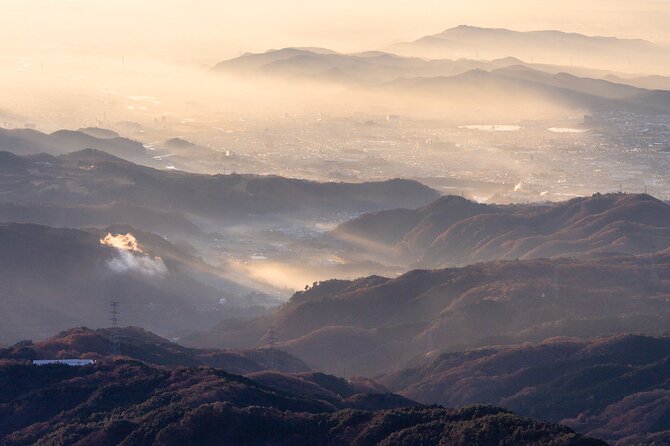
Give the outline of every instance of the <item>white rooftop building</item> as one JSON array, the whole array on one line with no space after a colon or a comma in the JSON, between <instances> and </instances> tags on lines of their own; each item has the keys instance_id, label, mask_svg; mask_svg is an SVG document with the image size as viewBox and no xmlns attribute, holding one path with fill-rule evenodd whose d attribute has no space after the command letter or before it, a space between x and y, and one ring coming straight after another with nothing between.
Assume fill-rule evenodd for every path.
<instances>
[{"instance_id":1,"label":"white rooftop building","mask_svg":"<svg viewBox=\"0 0 670 446\"><path fill-rule=\"evenodd\" d=\"M31 364L38 366L48 365L55 364L62 364L72 366L82 366L91 365L95 364L95 360L89 359L56 359L54 360L33 360Z\"/></svg>"}]
</instances>

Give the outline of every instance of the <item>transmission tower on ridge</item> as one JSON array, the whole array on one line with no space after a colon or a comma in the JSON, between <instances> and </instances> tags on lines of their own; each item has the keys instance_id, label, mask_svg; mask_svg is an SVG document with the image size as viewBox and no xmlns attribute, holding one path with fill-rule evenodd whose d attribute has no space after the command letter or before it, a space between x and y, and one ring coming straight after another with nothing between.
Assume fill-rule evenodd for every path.
<instances>
[{"instance_id":1,"label":"transmission tower on ridge","mask_svg":"<svg viewBox=\"0 0 670 446\"><path fill-rule=\"evenodd\" d=\"M112 325L111 329L110 344L110 355L120 355L121 352L118 328L119 316L119 301L110 301L110 321Z\"/></svg>"}]
</instances>

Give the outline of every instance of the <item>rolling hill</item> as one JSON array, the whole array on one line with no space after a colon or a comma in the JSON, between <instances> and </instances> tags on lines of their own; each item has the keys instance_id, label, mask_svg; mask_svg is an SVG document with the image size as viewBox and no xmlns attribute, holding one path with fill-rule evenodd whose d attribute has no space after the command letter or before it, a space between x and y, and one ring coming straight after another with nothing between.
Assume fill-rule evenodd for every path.
<instances>
[{"instance_id":1,"label":"rolling hill","mask_svg":"<svg viewBox=\"0 0 670 446\"><path fill-rule=\"evenodd\" d=\"M408 96L431 97L447 101L452 105L464 106L470 101L474 101L485 109L505 109L508 114L520 107L538 107L542 103L585 112L620 111L641 114L667 114L670 109L670 92L661 90L647 90L597 79L581 78L565 73L549 75L535 70L525 69L512 69L488 71L477 69L453 76L400 78L383 86L385 91ZM531 73L524 77L523 72Z\"/></svg>"},{"instance_id":2,"label":"rolling hill","mask_svg":"<svg viewBox=\"0 0 670 446\"><path fill-rule=\"evenodd\" d=\"M530 106L541 101L564 107L575 108L590 112L618 110L646 114L668 113L670 109L670 92L631 86L637 84L635 76L628 81L614 72L545 64L528 64L517 58L506 57L489 61L461 59L455 60L443 59L431 60L403 57L381 52L346 54L309 49L285 48L262 53L248 54L217 64L212 71L243 76L266 76L294 81L327 81L346 85L354 90L399 95L425 101L438 99L449 102L451 107L476 102L482 107L491 101L497 106L506 108L508 114L522 103Z\"/></svg>"},{"instance_id":3,"label":"rolling hill","mask_svg":"<svg viewBox=\"0 0 670 446\"><path fill-rule=\"evenodd\" d=\"M480 204L455 196L446 196L427 206L416 210L403 209L367 214L341 225L331 232L331 236L343 241L361 256L382 260L416 264L423 267L436 267L442 265L461 265L500 259L520 259L613 253L634 254L654 253L670 248L670 206L648 195L597 194L590 197L577 198L565 202L530 205L494 205Z\"/></svg>"},{"instance_id":4,"label":"rolling hill","mask_svg":"<svg viewBox=\"0 0 670 446\"><path fill-rule=\"evenodd\" d=\"M176 367L192 367L205 366L224 369L230 373L245 374L273 370L284 373L301 373L311 371L302 361L280 350L272 351L268 348L244 350L191 349L170 341L138 327L108 328L95 330L83 327L66 330L48 339L34 342L24 341L0 351L0 361L14 361L19 362L40 359L62 359L81 358L105 361L109 357L113 334L119 339L120 355L157 366Z\"/></svg>"},{"instance_id":5,"label":"rolling hill","mask_svg":"<svg viewBox=\"0 0 670 446\"><path fill-rule=\"evenodd\" d=\"M138 328L117 329L126 358L108 356L110 330L70 329L46 340L33 343L23 342L0 352L0 385L11 383L11 390L0 396L0 441L7 445L46 442L53 444L149 444L210 444L222 442L252 444L310 444L318 438L320 443L382 444L394 443L399 437L414 444L429 444L441 439L479 439L474 444L487 444L491 441L521 441L532 438L540 444L602 444L580 436L563 427L521 418L507 411L489 406L480 406L458 410L449 410L437 407L424 408L414 401L390 393L384 387L369 380L350 380L308 371L300 361L281 351L272 351L278 370L269 370L270 351L266 349L247 351L200 350L185 348ZM81 367L28 365L25 361L35 358L95 358L96 365ZM229 372L246 373L246 379Z\"/></svg>"},{"instance_id":6,"label":"rolling hill","mask_svg":"<svg viewBox=\"0 0 670 446\"><path fill-rule=\"evenodd\" d=\"M270 76L288 79L332 80L344 83L360 83L366 85L382 82L389 82L402 78L451 77L474 70L481 70L491 72L523 69L547 76L564 73L594 81L598 80L607 81L611 83L651 90L670 90L670 77L658 76L642 76L572 65L559 65L534 63L514 57L503 57L486 60L481 59L451 58L425 59L417 57L400 56L389 52L375 51L356 53L339 53L331 50L310 48L284 48L268 50L262 53L248 53L238 57L223 61L212 67L212 72L242 76Z\"/></svg>"},{"instance_id":7,"label":"rolling hill","mask_svg":"<svg viewBox=\"0 0 670 446\"><path fill-rule=\"evenodd\" d=\"M603 442L578 435L566 427L519 417L505 410L487 406L453 410L436 407L413 407L416 403L386 394L356 393L355 387L341 380L335 392L354 392L336 405L326 399L306 396L269 387L250 379L209 368L157 368L135 361L117 361L88 367L46 366L36 367L30 365L8 364L0 366L0 384L11 389L0 396L0 441L7 446L43 443L62 445L76 443L80 445L185 445L237 444L372 445L399 444L427 445L440 443L481 445L530 443L544 445L600 446ZM360 406L376 406L375 410L359 410ZM317 378L324 385L324 377Z\"/></svg>"},{"instance_id":8,"label":"rolling hill","mask_svg":"<svg viewBox=\"0 0 670 446\"><path fill-rule=\"evenodd\" d=\"M312 368L335 374L349 373L373 376L439 350L455 351L479 346L513 344L529 341L538 342L554 336L589 337L627 332L652 334L665 332L670 320L670 257L666 254L659 255L590 257L489 262L439 270L415 270L393 279L373 276L352 281L342 280L325 281L305 291L296 293L289 302L268 316L237 323L224 322L215 328L183 339L185 344L201 346L251 347L265 344L271 330L277 335L278 347L301 358Z\"/></svg>"},{"instance_id":9,"label":"rolling hill","mask_svg":"<svg viewBox=\"0 0 670 446\"><path fill-rule=\"evenodd\" d=\"M175 238L201 238L206 235L198 226L182 213L166 210L155 209L147 206L129 204L117 201L112 201L102 204L57 204L45 202L33 203L0 202L0 221L20 223L35 223L47 226L77 228L103 227L116 224L123 224L148 230Z\"/></svg>"},{"instance_id":10,"label":"rolling hill","mask_svg":"<svg viewBox=\"0 0 670 446\"><path fill-rule=\"evenodd\" d=\"M663 444L662 438L670 438L668 403L670 396L670 383L667 378L670 365L670 338L655 338L625 335L586 341L570 339L550 339L540 344L505 347L495 347L441 355L429 363L415 368L395 371L384 376L380 381L391 389L423 403L456 406L479 403L489 403L503 406L523 415L560 422L584 433L602 438L614 445L638 444Z\"/></svg>"},{"instance_id":11,"label":"rolling hill","mask_svg":"<svg viewBox=\"0 0 670 446\"><path fill-rule=\"evenodd\" d=\"M119 157L133 159L140 159L146 155L146 148L139 142L121 137L117 134L105 129L90 128L77 130L59 130L49 134L30 129L0 129L0 151L6 151L21 155L34 155L44 153L55 155L60 155L86 149L94 149L107 152Z\"/></svg>"},{"instance_id":12,"label":"rolling hill","mask_svg":"<svg viewBox=\"0 0 670 446\"><path fill-rule=\"evenodd\" d=\"M164 335L177 336L185 330L192 330L215 324L238 305L246 305L244 297L250 290L221 271L215 270L158 236L123 226L88 231L54 228L29 224L2 223L0 227L0 336L5 343L28 338L40 338L75 325L106 326L109 301L119 301L122 308L122 320L128 324L141 326Z\"/></svg>"},{"instance_id":13,"label":"rolling hill","mask_svg":"<svg viewBox=\"0 0 670 446\"><path fill-rule=\"evenodd\" d=\"M397 179L381 182L353 183L324 183L271 176L239 175L206 175L172 171L163 171L141 166L97 150L88 149L56 157L48 155L19 156L6 152L0 152L0 185L4 191L2 201L11 205L38 206L43 215L50 208L46 206L84 209L85 218L102 219L100 206L123 206L136 215L126 217L121 213L116 220L105 222L110 224L138 222L158 211L174 220L173 225L188 225L182 217L191 218L237 221L253 217L289 215L293 218L348 212L353 213L398 207L409 207L427 204L440 196L437 192L415 181ZM5 210L6 219L14 220L14 215ZM153 229L142 224L141 229ZM56 218L45 215L44 220ZM145 208L143 212L137 211L138 207Z\"/></svg>"},{"instance_id":14,"label":"rolling hill","mask_svg":"<svg viewBox=\"0 0 670 446\"><path fill-rule=\"evenodd\" d=\"M250 53L219 63L212 68L213 72L232 74L243 76L257 75L279 77L288 79L297 78L317 80L333 80L338 82L370 84L376 82L389 82L402 77L419 77L452 76L476 69L495 69L504 67L521 61L501 60L492 62L469 60L431 60L403 57L388 53L371 51L362 53L344 54L328 50L293 48L284 48L277 50L270 50L263 53Z\"/></svg>"}]
</instances>

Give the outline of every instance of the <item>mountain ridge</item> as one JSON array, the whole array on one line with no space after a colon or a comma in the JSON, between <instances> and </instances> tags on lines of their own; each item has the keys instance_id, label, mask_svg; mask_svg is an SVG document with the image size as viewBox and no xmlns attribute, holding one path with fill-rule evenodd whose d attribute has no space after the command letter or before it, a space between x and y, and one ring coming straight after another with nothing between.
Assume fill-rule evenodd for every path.
<instances>
[{"instance_id":1,"label":"mountain ridge","mask_svg":"<svg viewBox=\"0 0 670 446\"><path fill-rule=\"evenodd\" d=\"M541 343L504 347L488 347L472 351L445 353L426 364L413 368L391 372L379 380L392 390L427 404L434 403L453 405L480 403L500 404L522 414L560 422L585 433L603 438L614 445L633 444L647 444L647 438L670 435L670 425L663 421L670 389L662 374L670 365L670 337L656 338L628 335L617 335L612 337L583 340L564 338L548 339ZM656 409L648 409L656 403Z\"/></svg>"},{"instance_id":2,"label":"mountain ridge","mask_svg":"<svg viewBox=\"0 0 670 446\"><path fill-rule=\"evenodd\" d=\"M395 207L401 203L425 204L438 197L440 193L413 180L392 179L385 181L353 183L321 182L280 177L244 174L209 175L175 171L165 171L139 165L98 150L86 149L58 156L38 155L19 156L0 153L0 182L6 190L2 201L28 205L81 205L98 206L114 202L132 206L146 207L161 211L214 218L233 219L251 215L291 213L296 218L300 213L317 214L330 214L340 212L354 212Z\"/></svg>"},{"instance_id":3,"label":"mountain ridge","mask_svg":"<svg viewBox=\"0 0 670 446\"><path fill-rule=\"evenodd\" d=\"M99 336L108 334L109 330L94 331L82 328L69 330L38 344L22 343L0 352L0 384L11 388L0 396L0 441L8 446L44 442L56 445L76 443L83 445L117 444L138 445L217 444L221 442L235 444L350 444L369 445L395 444L399 440L415 445L449 441L485 445L494 442L532 441L536 444L598 446L605 443L575 433L566 427L519 417L508 411L491 406L475 406L458 410L424 406L388 391L384 387L368 380L349 380L312 372L288 373L267 370L253 371L245 377L207 366L183 367L179 361L160 366L132 358L137 354L147 360L147 350L160 357L167 347L172 354L189 351L136 328L120 329L125 348L136 347L130 358L106 357L91 365L80 367L57 365L36 366L25 364L23 358L30 348L53 351L62 347L80 349L59 352L64 355L80 354L86 356L99 350ZM92 347L94 352L84 353Z\"/></svg>"},{"instance_id":4,"label":"mountain ridge","mask_svg":"<svg viewBox=\"0 0 670 446\"><path fill-rule=\"evenodd\" d=\"M421 358L440 350L463 350L474 347L538 342L551 337L568 335L586 338L626 332L654 334L664 331L670 316L667 296L670 258L660 254L635 256L614 255L571 258L499 261L435 270L414 270L394 278L369 277L353 281L325 281L294 295L288 303L269 315L238 324L221 323L212 330L196 333L182 340L188 346L222 345L247 348L265 342L270 331L276 334L277 346L303 359L310 367L331 373L341 373L343 366L351 373L375 376L403 362Z\"/></svg>"},{"instance_id":5,"label":"mountain ridge","mask_svg":"<svg viewBox=\"0 0 670 446\"><path fill-rule=\"evenodd\" d=\"M670 111L668 104L670 93L642 88L627 83L636 84L635 79L628 81L614 74L578 69L573 75L571 67L526 64L516 57L505 57L490 61L470 60L426 60L404 57L381 52L373 53L344 54L338 53L320 54L288 48L264 53L252 54L222 62L213 67L213 71L248 76L256 75L288 80L336 82L351 90L378 93L384 92L408 95L425 95L427 99L436 95L457 103L466 88L470 98L483 97L482 90L490 97L509 98L508 104L514 97L530 104L541 99L566 107L575 107L594 112L613 109L646 114L666 113ZM511 68L522 66L527 74L523 76ZM612 82L613 75L618 83Z\"/></svg>"},{"instance_id":6,"label":"mountain ridge","mask_svg":"<svg viewBox=\"0 0 670 446\"><path fill-rule=\"evenodd\" d=\"M461 25L433 35L426 36L410 42L391 45L387 50L403 55L435 58L461 56L491 58L511 56L529 60L536 60L548 63L572 64L577 59L581 63L587 60L589 65L603 68L629 71L634 64L637 70L645 71L649 74L670 74L670 68L659 62L658 58L667 57L669 48L640 39L625 39L601 36L591 36L554 30L532 31L523 32L500 28L486 28Z\"/></svg>"},{"instance_id":7,"label":"mountain ridge","mask_svg":"<svg viewBox=\"0 0 670 446\"><path fill-rule=\"evenodd\" d=\"M601 253L642 254L662 251L670 247L670 205L645 194L596 194L589 197L577 198L564 202L529 205L496 205L480 204L457 196L446 196L427 206L416 210L403 209L366 214L341 225L331 232L331 236L344 242L356 252L378 259L395 257L396 261L415 262L417 266L430 267L465 264L500 259L521 259ZM384 246L383 251L377 248L380 244Z\"/></svg>"}]
</instances>

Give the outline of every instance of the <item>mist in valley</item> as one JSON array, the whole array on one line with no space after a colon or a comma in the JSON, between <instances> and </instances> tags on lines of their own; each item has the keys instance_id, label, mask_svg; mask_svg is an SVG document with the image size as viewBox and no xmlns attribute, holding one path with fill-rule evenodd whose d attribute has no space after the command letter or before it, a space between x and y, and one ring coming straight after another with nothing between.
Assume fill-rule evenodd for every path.
<instances>
[{"instance_id":1,"label":"mist in valley","mask_svg":"<svg viewBox=\"0 0 670 446\"><path fill-rule=\"evenodd\" d=\"M150 2L138 6L137 14L117 26L121 33L114 33L114 19L127 14L130 4L88 5L73 2L60 8L37 1L42 13L73 14L68 23L46 23L40 14L33 19L43 27L44 35L33 35L15 24L4 30L1 81L3 88L1 147L22 156L60 155L92 147L160 171L209 175L270 175L314 181L360 183L401 178L415 180L439 193L491 204L557 202L598 192L648 192L661 199L669 199L666 116L670 107L664 87L670 88L663 61L666 37L656 23L633 37L641 18L662 6L649 4L632 15L627 4L610 5L608 15L627 18L619 39L555 32L524 32L459 25L425 38L413 26L381 40L370 33L363 40L334 38L328 29L319 34L304 26L295 27L295 34L281 34L269 16L272 6L257 17L269 27L252 38L232 22L235 17L248 17L247 9L236 9L217 38L208 12L219 15L228 7L209 3L200 11L187 11L179 4L164 9ZM126 224L150 231L158 215L170 216L155 232L256 292L283 299L307 285L333 277L352 279L371 274L398 275L412 264L396 257L397 247L339 231L335 238L330 231L376 206L315 207L300 214L286 208L212 214L184 207L177 209L168 196L136 197L128 209L121 188L138 184L135 177L108 178L121 194L104 193L98 180L83 185L76 176L54 187L71 195L54 200L42 190L24 191L2 203L5 220L84 228ZM464 21L476 15L480 24L492 20L489 15L464 6L451 11ZM595 35L607 28L585 29L567 11L560 16L578 31ZM599 47L598 58L567 60L566 51L587 51ZM523 29L536 11L527 5L526 15L504 21ZM7 17L27 19L28 7L13 3ZM256 195L244 178L230 182L238 192ZM420 199L397 204L412 209L430 204L428 193ZM173 32L198 23L202 28L187 37ZM351 236L355 245L376 245L364 255L351 250ZM656 59L656 65L632 62L633 55ZM266 42L280 36L276 43L292 43L299 39L301 45L280 47ZM308 7L304 16L320 17L325 12ZM142 18L154 12L157 19L141 27ZM621 53L631 54L628 67L620 65ZM542 46L549 49L536 58L529 53ZM103 38L89 22L98 17ZM233 49L235 41L250 49L248 53ZM360 14L371 19L373 12L361 6ZM338 13L355 10L348 3Z\"/></svg>"}]
</instances>

